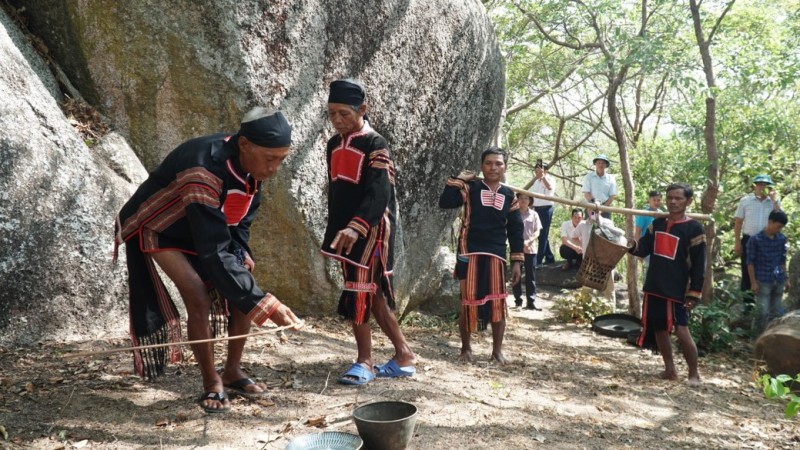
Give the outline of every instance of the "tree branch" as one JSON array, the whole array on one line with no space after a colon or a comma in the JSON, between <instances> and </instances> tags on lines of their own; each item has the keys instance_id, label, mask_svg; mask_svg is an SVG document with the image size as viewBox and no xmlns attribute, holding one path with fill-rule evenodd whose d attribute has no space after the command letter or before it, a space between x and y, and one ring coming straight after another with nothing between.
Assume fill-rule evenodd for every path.
<instances>
[{"instance_id":1,"label":"tree branch","mask_svg":"<svg viewBox=\"0 0 800 450\"><path fill-rule=\"evenodd\" d=\"M709 34L705 44L711 45L710 44L712 41L714 36L718 30L720 26L722 21L726 15L732 8L736 0L731 0L726 6L722 13L717 19ZM699 3L698 6L699 9Z\"/></svg>"}]
</instances>

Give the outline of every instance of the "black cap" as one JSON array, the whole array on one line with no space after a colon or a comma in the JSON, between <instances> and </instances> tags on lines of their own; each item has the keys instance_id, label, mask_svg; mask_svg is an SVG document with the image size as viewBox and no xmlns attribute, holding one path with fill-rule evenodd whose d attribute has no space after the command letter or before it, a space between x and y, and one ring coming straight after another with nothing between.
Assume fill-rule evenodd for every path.
<instances>
[{"instance_id":1,"label":"black cap","mask_svg":"<svg viewBox=\"0 0 800 450\"><path fill-rule=\"evenodd\" d=\"M275 111L274 113L246 122L241 123L239 131L239 135L244 137L257 146L273 148L285 147L291 145L291 138L292 128L281 111Z\"/></svg>"},{"instance_id":2,"label":"black cap","mask_svg":"<svg viewBox=\"0 0 800 450\"><path fill-rule=\"evenodd\" d=\"M364 103L366 96L365 88L355 80L342 79L331 82L330 86L330 92L329 94L328 103L337 103L355 106L359 106Z\"/></svg>"}]
</instances>

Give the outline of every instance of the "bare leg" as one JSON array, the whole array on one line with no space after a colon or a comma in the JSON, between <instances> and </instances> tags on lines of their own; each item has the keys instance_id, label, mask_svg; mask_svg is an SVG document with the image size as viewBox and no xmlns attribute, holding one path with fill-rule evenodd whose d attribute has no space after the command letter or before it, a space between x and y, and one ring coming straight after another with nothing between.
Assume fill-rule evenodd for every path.
<instances>
[{"instance_id":1,"label":"bare leg","mask_svg":"<svg viewBox=\"0 0 800 450\"><path fill-rule=\"evenodd\" d=\"M371 372L374 372L371 354L371 330L369 322L361 324L352 323L352 328L357 346L357 363L361 364ZM342 378L357 380L357 377L343 376Z\"/></svg>"},{"instance_id":2,"label":"bare leg","mask_svg":"<svg viewBox=\"0 0 800 450\"><path fill-rule=\"evenodd\" d=\"M211 300L202 281L189 262L185 255L175 250L153 253L153 258L166 274L176 285L183 299L187 312L188 317L187 321L188 337L191 340L211 339L209 319ZM213 343L205 343L201 344L192 344L191 347L198 364L202 377L204 392L223 392L223 383L215 369L213 347ZM203 403L206 408L222 409L227 406L227 400L224 404L215 400L204 400Z\"/></svg>"},{"instance_id":3,"label":"bare leg","mask_svg":"<svg viewBox=\"0 0 800 450\"><path fill-rule=\"evenodd\" d=\"M417 362L414 354L407 342L394 313L388 305L380 289L378 291L374 299L371 310L377 322L382 330L393 344L395 352L393 358L400 367L412 366Z\"/></svg>"},{"instance_id":4,"label":"bare leg","mask_svg":"<svg viewBox=\"0 0 800 450\"><path fill-rule=\"evenodd\" d=\"M458 359L464 362L473 362L474 360L471 348L471 337L468 329L466 316L462 310L459 315L458 321L460 334L462 345L461 352ZM466 280L460 280L459 282L461 291L462 299L465 291L466 291Z\"/></svg>"},{"instance_id":5,"label":"bare leg","mask_svg":"<svg viewBox=\"0 0 800 450\"><path fill-rule=\"evenodd\" d=\"M688 377L688 383L691 385L700 385L700 379L698 367L698 355L697 348L693 339L687 326L677 326L676 333L682 348L685 359L687 363L689 372Z\"/></svg>"},{"instance_id":6,"label":"bare leg","mask_svg":"<svg viewBox=\"0 0 800 450\"><path fill-rule=\"evenodd\" d=\"M229 384L248 377L241 369L241 360L244 348L246 343L246 339L228 340L228 354L223 373L221 378L224 384ZM234 308L230 308L231 318L228 332L229 336L238 336L247 334L250 329L250 323L245 314ZM260 393L264 392L263 387L258 384L250 384L243 388L245 391L253 393Z\"/></svg>"},{"instance_id":7,"label":"bare leg","mask_svg":"<svg viewBox=\"0 0 800 450\"><path fill-rule=\"evenodd\" d=\"M660 331L655 331L655 337L657 344L657 346L664 362L665 370L658 376L663 379L676 380L677 378L677 373L675 368L673 359L672 348L668 331L664 330Z\"/></svg>"},{"instance_id":8,"label":"bare leg","mask_svg":"<svg viewBox=\"0 0 800 450\"><path fill-rule=\"evenodd\" d=\"M504 337L504 333L506 324L506 320L504 319L498 322L493 322L491 325L492 329L493 341L493 346L492 359L502 365L508 363L508 361L504 356L502 352L502 345Z\"/></svg>"}]
</instances>

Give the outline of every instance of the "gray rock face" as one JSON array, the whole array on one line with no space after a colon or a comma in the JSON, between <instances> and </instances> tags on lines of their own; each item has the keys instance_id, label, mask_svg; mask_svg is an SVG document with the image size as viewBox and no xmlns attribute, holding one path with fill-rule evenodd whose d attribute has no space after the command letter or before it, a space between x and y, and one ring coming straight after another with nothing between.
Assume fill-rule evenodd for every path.
<instances>
[{"instance_id":1,"label":"gray rock face","mask_svg":"<svg viewBox=\"0 0 800 450\"><path fill-rule=\"evenodd\" d=\"M147 173L124 141L112 135L91 149L84 144L61 111L55 99L61 95L47 65L33 49L4 11L0 9L0 287L0 343L27 343L43 337L65 339L75 336L87 337L92 330L107 330L113 327L124 332L127 327L127 289L120 277L111 274L114 213Z\"/></svg>"},{"instance_id":2,"label":"gray rock face","mask_svg":"<svg viewBox=\"0 0 800 450\"><path fill-rule=\"evenodd\" d=\"M503 62L483 6L476 0L350 0L246 1L230 0L161 2L150 1L92 3L43 0L28 11L31 27L47 44L52 55L60 61L76 86L128 137L139 157L150 169L177 144L193 136L237 128L241 113L257 103L285 110L294 127L294 151L280 176L266 184L266 200L252 233L259 283L300 312L332 311L338 294L338 267L320 258L318 249L326 221L324 145L332 131L325 116L328 82L340 77L357 76L367 84L372 126L389 140L396 164L400 228L396 260L396 291L401 302L422 303L440 281L433 258L455 213L439 211L436 203L446 177L467 166L475 168L479 154L489 142L503 104Z\"/></svg>"}]
</instances>

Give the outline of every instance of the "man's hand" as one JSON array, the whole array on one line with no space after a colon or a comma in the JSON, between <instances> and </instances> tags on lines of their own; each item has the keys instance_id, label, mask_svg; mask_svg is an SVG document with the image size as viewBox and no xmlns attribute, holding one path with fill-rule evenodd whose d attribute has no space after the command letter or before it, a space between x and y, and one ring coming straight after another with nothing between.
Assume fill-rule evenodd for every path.
<instances>
[{"instance_id":1,"label":"man's hand","mask_svg":"<svg viewBox=\"0 0 800 450\"><path fill-rule=\"evenodd\" d=\"M734 254L737 256L741 256L742 252L742 248L741 241L738 239L736 239L736 241L734 245Z\"/></svg>"},{"instance_id":2,"label":"man's hand","mask_svg":"<svg viewBox=\"0 0 800 450\"><path fill-rule=\"evenodd\" d=\"M511 279L510 281L512 285L515 285L520 282L521 278L521 263L518 261L513 261L512 264Z\"/></svg>"},{"instance_id":3,"label":"man's hand","mask_svg":"<svg viewBox=\"0 0 800 450\"><path fill-rule=\"evenodd\" d=\"M342 255L342 250L344 250L344 254L348 255L352 249L353 246L359 237L358 233L354 230L350 228L344 228L338 232L336 236L330 245L330 246L338 255Z\"/></svg>"},{"instance_id":4,"label":"man's hand","mask_svg":"<svg viewBox=\"0 0 800 450\"><path fill-rule=\"evenodd\" d=\"M468 182L473 180L476 176L475 172L468 170L462 170L456 178L460 179L460 180Z\"/></svg>"},{"instance_id":5,"label":"man's hand","mask_svg":"<svg viewBox=\"0 0 800 450\"><path fill-rule=\"evenodd\" d=\"M751 292L755 295L757 295L760 289L760 285L759 285L758 281L753 280L752 282L751 280Z\"/></svg>"},{"instance_id":6,"label":"man's hand","mask_svg":"<svg viewBox=\"0 0 800 450\"><path fill-rule=\"evenodd\" d=\"M255 262L254 261L250 256L249 254L245 253L245 257L244 260L243 265L251 274L253 271L255 266Z\"/></svg>"},{"instance_id":7,"label":"man's hand","mask_svg":"<svg viewBox=\"0 0 800 450\"><path fill-rule=\"evenodd\" d=\"M699 301L700 300L696 297L692 296L685 296L684 306L687 311L691 311L694 307L698 305Z\"/></svg>"},{"instance_id":8,"label":"man's hand","mask_svg":"<svg viewBox=\"0 0 800 450\"><path fill-rule=\"evenodd\" d=\"M292 330L299 330L303 328L305 324L305 322L296 317L296 315L292 312L290 308L282 304L278 308L270 317L270 320L278 326L293 326Z\"/></svg>"}]
</instances>

